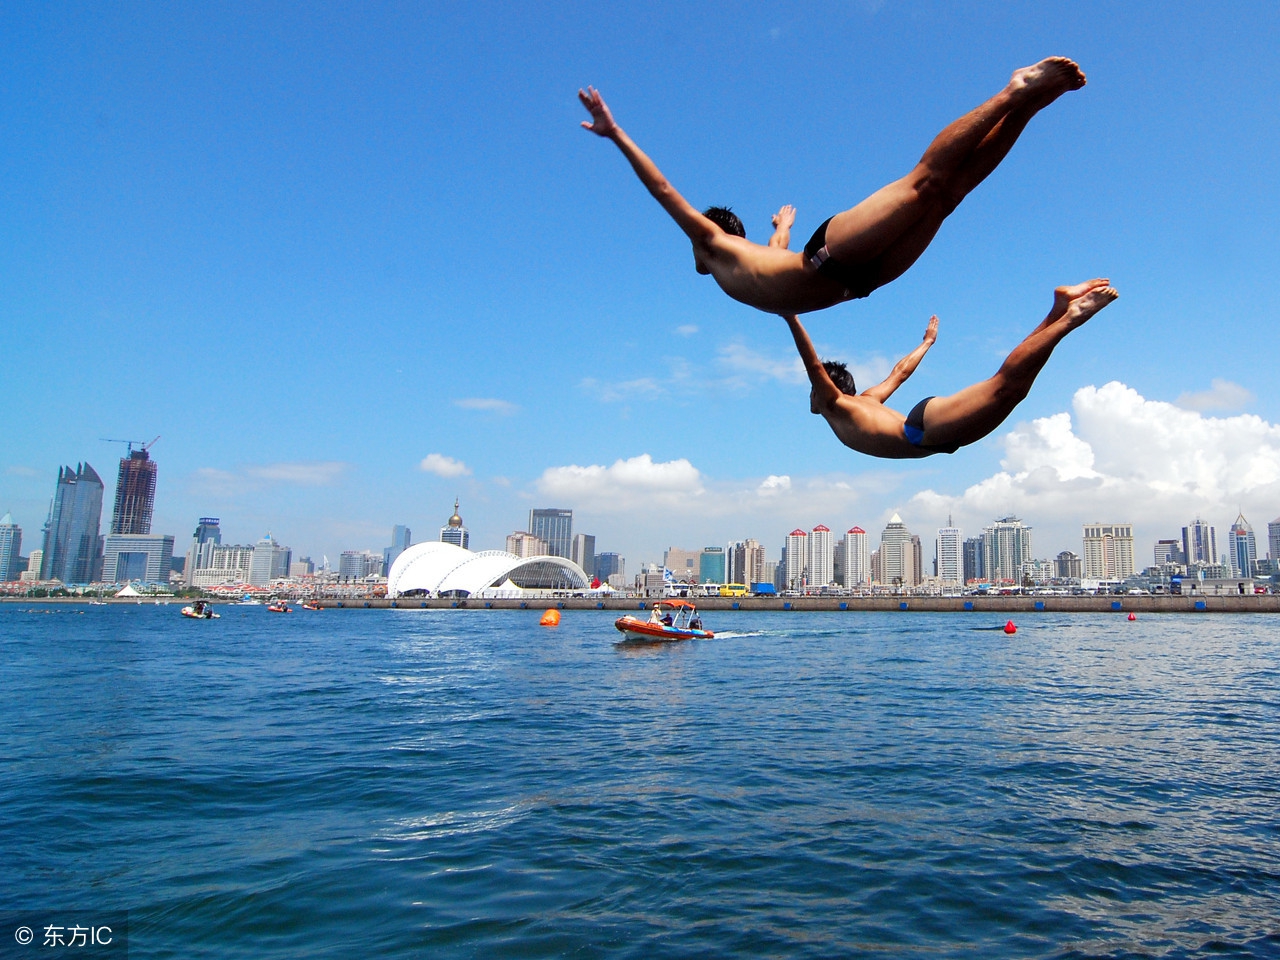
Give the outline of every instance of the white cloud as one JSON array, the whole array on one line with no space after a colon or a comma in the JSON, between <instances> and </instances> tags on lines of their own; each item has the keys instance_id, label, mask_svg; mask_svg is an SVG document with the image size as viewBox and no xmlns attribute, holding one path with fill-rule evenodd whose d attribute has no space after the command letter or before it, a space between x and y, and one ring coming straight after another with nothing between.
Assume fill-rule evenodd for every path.
<instances>
[{"instance_id":1,"label":"white cloud","mask_svg":"<svg viewBox=\"0 0 1280 960\"><path fill-rule=\"evenodd\" d=\"M493 398L467 398L453 401L453 405L463 409L495 413L503 415L511 415L520 409L517 405L504 400Z\"/></svg>"},{"instance_id":2,"label":"white cloud","mask_svg":"<svg viewBox=\"0 0 1280 960\"><path fill-rule=\"evenodd\" d=\"M664 389L655 378L645 377L623 382L602 382L594 378L584 378L580 383L581 389L591 393L595 399L601 402L614 402L651 399L665 393Z\"/></svg>"},{"instance_id":3,"label":"white cloud","mask_svg":"<svg viewBox=\"0 0 1280 960\"><path fill-rule=\"evenodd\" d=\"M806 383L807 379L803 365L798 355L791 353L781 356L760 354L741 343L730 343L719 348L719 362L733 373L743 375L753 375L752 379L756 381L771 379L791 384Z\"/></svg>"},{"instance_id":4,"label":"white cloud","mask_svg":"<svg viewBox=\"0 0 1280 960\"><path fill-rule=\"evenodd\" d=\"M1112 382L1101 387L1087 386L1075 392L1072 414L1062 413L1017 426L1005 437L1002 470L952 497L925 490L912 500L934 517L951 511L980 527L1001 514L1016 513L1034 524L1057 530L1060 537L1078 542L1081 524L1092 521L1131 522L1152 534L1170 535L1195 516L1234 518L1238 509L1261 511L1269 516L1280 502L1280 427L1251 414L1224 418L1208 417L1166 402L1148 400L1122 383Z\"/></svg>"},{"instance_id":5,"label":"white cloud","mask_svg":"<svg viewBox=\"0 0 1280 960\"><path fill-rule=\"evenodd\" d=\"M687 324L676 327L675 332L682 337L691 337L699 332L699 327L692 324Z\"/></svg>"},{"instance_id":6,"label":"white cloud","mask_svg":"<svg viewBox=\"0 0 1280 960\"><path fill-rule=\"evenodd\" d=\"M6 474L12 476L17 476L31 478L38 478L41 474L36 470L27 466L17 465L6 467Z\"/></svg>"},{"instance_id":7,"label":"white cloud","mask_svg":"<svg viewBox=\"0 0 1280 960\"><path fill-rule=\"evenodd\" d=\"M471 470L462 461L437 453L430 453L420 463L420 469L425 472L431 473L443 478L451 478L471 474Z\"/></svg>"},{"instance_id":8,"label":"white cloud","mask_svg":"<svg viewBox=\"0 0 1280 960\"><path fill-rule=\"evenodd\" d=\"M1186 409L1204 412L1216 410L1226 411L1242 409L1254 401L1254 396L1249 390L1235 383L1219 378L1214 378L1211 382L1211 389L1207 391L1184 393L1177 398L1176 404Z\"/></svg>"},{"instance_id":9,"label":"white cloud","mask_svg":"<svg viewBox=\"0 0 1280 960\"><path fill-rule=\"evenodd\" d=\"M791 478L787 475L770 475L761 482L757 488L757 494L761 496L774 496L783 491L789 491L791 488Z\"/></svg>"},{"instance_id":10,"label":"white cloud","mask_svg":"<svg viewBox=\"0 0 1280 960\"><path fill-rule=\"evenodd\" d=\"M333 484L350 465L342 462L287 462L281 463L244 467L244 473L249 477L270 483L282 483L309 486L328 486Z\"/></svg>"},{"instance_id":11,"label":"white cloud","mask_svg":"<svg viewBox=\"0 0 1280 960\"><path fill-rule=\"evenodd\" d=\"M567 502L582 504L585 508L600 507L611 508L668 507L701 497L704 491L700 472L685 458L656 464L648 453L625 460L620 459L608 467L597 465L585 466L571 465L546 469L535 485L541 494Z\"/></svg>"}]
</instances>

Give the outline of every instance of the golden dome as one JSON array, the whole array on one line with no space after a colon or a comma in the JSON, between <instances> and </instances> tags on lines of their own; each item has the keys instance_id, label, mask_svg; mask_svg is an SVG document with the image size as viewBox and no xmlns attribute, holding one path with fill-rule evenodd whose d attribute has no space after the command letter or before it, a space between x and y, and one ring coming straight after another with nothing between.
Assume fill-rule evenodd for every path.
<instances>
[{"instance_id":1,"label":"golden dome","mask_svg":"<svg viewBox=\"0 0 1280 960\"><path fill-rule=\"evenodd\" d=\"M447 523L449 527L457 528L462 527L463 521L458 512L459 504L459 500L455 498L455 507L454 514L449 518Z\"/></svg>"}]
</instances>

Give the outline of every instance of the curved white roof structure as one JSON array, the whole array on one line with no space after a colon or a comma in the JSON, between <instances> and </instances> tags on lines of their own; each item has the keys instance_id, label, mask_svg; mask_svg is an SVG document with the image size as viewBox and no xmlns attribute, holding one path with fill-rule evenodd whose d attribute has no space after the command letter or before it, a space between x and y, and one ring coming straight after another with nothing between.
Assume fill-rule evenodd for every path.
<instances>
[{"instance_id":1,"label":"curved white roof structure","mask_svg":"<svg viewBox=\"0 0 1280 960\"><path fill-rule=\"evenodd\" d=\"M519 557L504 551L486 551L474 552L452 544L432 541L411 545L396 558L388 574L387 597L392 598L412 593L429 596L446 596L517 597L527 592L568 591L581 592L590 590L590 581L581 567L569 560L554 556Z\"/></svg>"}]
</instances>

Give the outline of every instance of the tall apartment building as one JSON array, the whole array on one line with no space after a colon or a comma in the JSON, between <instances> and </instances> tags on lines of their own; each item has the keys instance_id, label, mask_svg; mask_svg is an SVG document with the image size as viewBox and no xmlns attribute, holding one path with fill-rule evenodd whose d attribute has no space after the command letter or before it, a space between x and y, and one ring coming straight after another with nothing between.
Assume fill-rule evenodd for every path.
<instances>
[{"instance_id":1,"label":"tall apartment building","mask_svg":"<svg viewBox=\"0 0 1280 960\"><path fill-rule=\"evenodd\" d=\"M693 583L698 581L700 551L696 551L673 547L669 547L664 553L663 566L677 582Z\"/></svg>"},{"instance_id":2,"label":"tall apartment building","mask_svg":"<svg viewBox=\"0 0 1280 960\"><path fill-rule=\"evenodd\" d=\"M102 541L100 534L101 511L104 486L99 476L88 463L82 463L74 470L69 466L60 469L53 503L44 529L41 580L57 579L65 583L85 584L98 579L101 575Z\"/></svg>"},{"instance_id":3,"label":"tall apartment building","mask_svg":"<svg viewBox=\"0 0 1280 960\"><path fill-rule=\"evenodd\" d=\"M572 510L555 508L535 508L530 511L528 532L542 539L548 544L549 554L571 560L572 546Z\"/></svg>"},{"instance_id":4,"label":"tall apartment building","mask_svg":"<svg viewBox=\"0 0 1280 960\"><path fill-rule=\"evenodd\" d=\"M167 583L172 567L174 540L173 535L132 534L108 534L105 539L103 554L103 569L102 578L105 582L120 583L131 581L143 581L149 583Z\"/></svg>"},{"instance_id":5,"label":"tall apartment building","mask_svg":"<svg viewBox=\"0 0 1280 960\"><path fill-rule=\"evenodd\" d=\"M368 550L347 550L340 554L339 578L353 580L361 580L371 576L379 576L384 573L382 556L378 553Z\"/></svg>"},{"instance_id":6,"label":"tall apartment building","mask_svg":"<svg viewBox=\"0 0 1280 960\"><path fill-rule=\"evenodd\" d=\"M573 538L571 560L579 565L586 574L589 579L595 577L595 559L596 539L594 535L576 534Z\"/></svg>"},{"instance_id":7,"label":"tall apartment building","mask_svg":"<svg viewBox=\"0 0 1280 960\"><path fill-rule=\"evenodd\" d=\"M227 583L244 583L249 581L254 555L254 547L245 545L225 545L214 541L208 552L208 564L187 572L189 586L202 588Z\"/></svg>"},{"instance_id":8,"label":"tall apartment building","mask_svg":"<svg viewBox=\"0 0 1280 960\"><path fill-rule=\"evenodd\" d=\"M212 556L214 548L221 544L220 522L219 518L203 517L199 521L187 553L183 576L186 583L191 586L195 586L195 575L197 570L206 569L212 566Z\"/></svg>"},{"instance_id":9,"label":"tall apartment building","mask_svg":"<svg viewBox=\"0 0 1280 960\"><path fill-rule=\"evenodd\" d=\"M524 531L516 531L506 537L505 548L507 552L519 557L545 556L550 554L548 543L540 538Z\"/></svg>"},{"instance_id":10,"label":"tall apartment building","mask_svg":"<svg viewBox=\"0 0 1280 960\"><path fill-rule=\"evenodd\" d=\"M595 555L595 575L603 582L608 582L610 577L614 575L625 576L625 568L624 559L617 553L608 552Z\"/></svg>"},{"instance_id":11,"label":"tall apartment building","mask_svg":"<svg viewBox=\"0 0 1280 960\"><path fill-rule=\"evenodd\" d=\"M1192 523L1182 529L1183 551L1187 565L1213 565L1219 563L1216 545L1216 529L1198 517Z\"/></svg>"},{"instance_id":12,"label":"tall apartment building","mask_svg":"<svg viewBox=\"0 0 1280 960\"><path fill-rule=\"evenodd\" d=\"M965 583L964 570L963 533L961 529L953 526L950 515L946 526L937 531L935 555L937 577L944 585L959 585Z\"/></svg>"},{"instance_id":13,"label":"tall apartment building","mask_svg":"<svg viewBox=\"0 0 1280 960\"><path fill-rule=\"evenodd\" d=\"M402 525L394 525L391 537L391 544L383 549L383 569L389 574L392 565L402 552L412 545L412 535L409 527ZM291 569L290 575L294 576Z\"/></svg>"},{"instance_id":14,"label":"tall apartment building","mask_svg":"<svg viewBox=\"0 0 1280 960\"><path fill-rule=\"evenodd\" d=\"M732 545L729 555L728 582L740 583L748 586L753 583L765 582L765 550L756 539L749 538Z\"/></svg>"},{"instance_id":15,"label":"tall apartment building","mask_svg":"<svg viewBox=\"0 0 1280 960\"><path fill-rule=\"evenodd\" d=\"M1232 577L1248 577L1253 575L1255 562L1257 558L1256 543L1253 529L1241 512L1228 531L1228 558Z\"/></svg>"},{"instance_id":16,"label":"tall apartment building","mask_svg":"<svg viewBox=\"0 0 1280 960\"><path fill-rule=\"evenodd\" d=\"M851 589L871 584L871 569L869 547L866 530L856 525L847 531L844 537L843 576L842 582L845 587Z\"/></svg>"},{"instance_id":17,"label":"tall apartment building","mask_svg":"<svg viewBox=\"0 0 1280 960\"><path fill-rule=\"evenodd\" d=\"M1156 542L1153 553L1154 565L1158 567L1185 563L1185 558L1182 551L1181 541L1172 539L1163 539Z\"/></svg>"},{"instance_id":18,"label":"tall apartment building","mask_svg":"<svg viewBox=\"0 0 1280 960\"><path fill-rule=\"evenodd\" d=\"M8 582L18 580L23 570L20 562L22 534L21 527L13 521L11 514L7 512L0 520L0 581Z\"/></svg>"},{"instance_id":19,"label":"tall apartment building","mask_svg":"<svg viewBox=\"0 0 1280 960\"><path fill-rule=\"evenodd\" d=\"M786 538L783 555L785 564L782 577L784 589L799 589L804 586L805 569L807 561L807 534L804 530L797 528L790 533Z\"/></svg>"},{"instance_id":20,"label":"tall apartment building","mask_svg":"<svg viewBox=\"0 0 1280 960\"><path fill-rule=\"evenodd\" d=\"M806 577L809 587L819 587L835 583L833 540L831 531L827 526L820 524L814 527L807 538L806 551Z\"/></svg>"},{"instance_id":21,"label":"tall apartment building","mask_svg":"<svg viewBox=\"0 0 1280 960\"><path fill-rule=\"evenodd\" d=\"M291 550L278 544L268 531L265 537L256 543L252 550L252 559L249 575L249 583L265 587L274 579L287 577L291 558Z\"/></svg>"},{"instance_id":22,"label":"tall apartment building","mask_svg":"<svg viewBox=\"0 0 1280 960\"><path fill-rule=\"evenodd\" d=\"M440 528L439 541L452 544L469 550L469 531L465 526L459 512L459 500L455 497L455 508L453 513L442 528Z\"/></svg>"},{"instance_id":23,"label":"tall apartment building","mask_svg":"<svg viewBox=\"0 0 1280 960\"><path fill-rule=\"evenodd\" d=\"M145 449L132 450L120 460L110 534L137 535L150 534L157 478L157 463L149 458L149 452Z\"/></svg>"},{"instance_id":24,"label":"tall apartment building","mask_svg":"<svg viewBox=\"0 0 1280 960\"><path fill-rule=\"evenodd\" d=\"M1059 553L1055 561L1055 575L1060 579L1069 579L1080 580L1083 575L1083 564L1082 559L1071 551L1064 550Z\"/></svg>"},{"instance_id":25,"label":"tall apartment building","mask_svg":"<svg viewBox=\"0 0 1280 960\"><path fill-rule=\"evenodd\" d=\"M1083 526L1083 577L1090 580L1123 579L1133 575L1135 571L1132 524L1110 524L1092 523Z\"/></svg>"},{"instance_id":26,"label":"tall apartment building","mask_svg":"<svg viewBox=\"0 0 1280 960\"><path fill-rule=\"evenodd\" d=\"M985 578L991 581L1020 582L1023 562L1033 559L1031 541L1032 528L1023 524L1017 517L1004 517L983 530L983 565Z\"/></svg>"},{"instance_id":27,"label":"tall apartment building","mask_svg":"<svg viewBox=\"0 0 1280 960\"><path fill-rule=\"evenodd\" d=\"M883 530L879 549L880 583L908 587L917 586L922 580L920 540L908 530L897 512Z\"/></svg>"},{"instance_id":28,"label":"tall apartment building","mask_svg":"<svg viewBox=\"0 0 1280 960\"><path fill-rule=\"evenodd\" d=\"M981 581L986 579L983 550L984 537L981 536L963 540L963 575L965 583L976 581Z\"/></svg>"}]
</instances>

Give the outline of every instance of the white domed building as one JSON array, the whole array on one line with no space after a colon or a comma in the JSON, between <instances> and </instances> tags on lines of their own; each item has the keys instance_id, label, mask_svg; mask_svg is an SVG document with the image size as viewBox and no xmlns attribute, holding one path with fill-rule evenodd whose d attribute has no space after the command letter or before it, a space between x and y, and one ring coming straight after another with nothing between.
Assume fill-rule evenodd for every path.
<instances>
[{"instance_id":1,"label":"white domed building","mask_svg":"<svg viewBox=\"0 0 1280 960\"><path fill-rule=\"evenodd\" d=\"M447 542L424 542L407 547L396 559L388 573L387 598L408 596L441 597L518 598L525 595L556 594L580 594L607 592L608 588L592 589L590 579L578 564L557 556L519 557L505 551L492 550L475 552Z\"/></svg>"}]
</instances>

